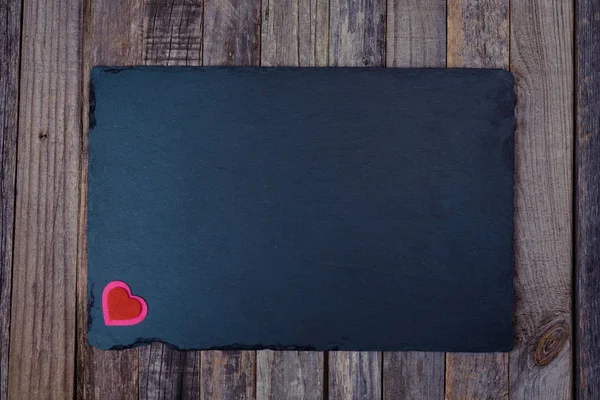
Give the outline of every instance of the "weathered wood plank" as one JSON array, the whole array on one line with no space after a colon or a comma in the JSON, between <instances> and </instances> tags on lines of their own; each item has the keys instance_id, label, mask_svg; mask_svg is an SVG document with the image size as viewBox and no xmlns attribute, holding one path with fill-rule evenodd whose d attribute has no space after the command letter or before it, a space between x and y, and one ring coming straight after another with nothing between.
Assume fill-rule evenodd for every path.
<instances>
[{"instance_id":1,"label":"weathered wood plank","mask_svg":"<svg viewBox=\"0 0 600 400\"><path fill-rule=\"evenodd\" d=\"M444 67L446 63L446 0L387 0L387 40L386 55L388 67Z\"/></svg>"},{"instance_id":2,"label":"weathered wood plank","mask_svg":"<svg viewBox=\"0 0 600 400\"><path fill-rule=\"evenodd\" d=\"M261 3L257 1L233 0L206 1L204 13L204 42L203 65L259 65L260 61L261 9Z\"/></svg>"},{"instance_id":3,"label":"weathered wood plank","mask_svg":"<svg viewBox=\"0 0 600 400\"><path fill-rule=\"evenodd\" d=\"M308 351L265 351L257 352L257 398L273 400L298 399L324 399L324 372L323 365L324 353Z\"/></svg>"},{"instance_id":4,"label":"weathered wood plank","mask_svg":"<svg viewBox=\"0 0 600 400\"><path fill-rule=\"evenodd\" d=\"M159 0L151 0L144 4L142 33L143 37L142 56L144 65L202 65L202 0L189 1L181 0L170 2ZM139 347L139 379L141 399L198 399L200 395L200 352L191 352L178 351L160 343Z\"/></svg>"},{"instance_id":5,"label":"weathered wood plank","mask_svg":"<svg viewBox=\"0 0 600 400\"><path fill-rule=\"evenodd\" d=\"M284 1L262 1L262 10L261 65L266 66L326 66L328 61L327 47L328 43L329 5L328 0L304 0L300 1L286 0Z\"/></svg>"},{"instance_id":6,"label":"weathered wood plank","mask_svg":"<svg viewBox=\"0 0 600 400\"><path fill-rule=\"evenodd\" d=\"M206 2L204 12L203 65L260 65L261 16L261 2L248 2L241 0L218 0ZM201 373L200 382L202 399L252 399L256 397L256 351L230 351L201 351Z\"/></svg>"},{"instance_id":7,"label":"weathered wood plank","mask_svg":"<svg viewBox=\"0 0 600 400\"><path fill-rule=\"evenodd\" d=\"M73 0L45 0L24 3L21 67L16 205L9 367L8 391L10 398L54 398L59 399L72 398L74 393L76 294L77 225L79 153L81 142L80 126L81 102L81 48L82 26L81 2Z\"/></svg>"},{"instance_id":8,"label":"weathered wood plank","mask_svg":"<svg viewBox=\"0 0 600 400\"><path fill-rule=\"evenodd\" d=\"M284 1L262 1L261 63L265 66L326 66L328 61L327 52L329 9L327 0L311 0L295 1L288 0ZM271 351L258 351L257 356L257 399L323 399L324 353L289 351L279 352Z\"/></svg>"},{"instance_id":9,"label":"weathered wood plank","mask_svg":"<svg viewBox=\"0 0 600 400\"><path fill-rule=\"evenodd\" d=\"M448 20L447 67L500 68L509 69L509 0L448 0ZM508 397L508 356L501 354L484 354L448 353L446 357L446 399L488 398L501 399Z\"/></svg>"},{"instance_id":10,"label":"weathered wood plank","mask_svg":"<svg viewBox=\"0 0 600 400\"><path fill-rule=\"evenodd\" d=\"M592 0L579 0L577 4L577 19L576 23L577 35L576 69L577 83L576 106L577 111L576 154L577 181L576 196L576 245L577 323L576 376L576 397L581 400L592 400L597 396L600 385L600 375L598 371L600 364L600 300L598 294L600 290L600 210L598 204L600 196L600 109L600 2Z\"/></svg>"},{"instance_id":11,"label":"weathered wood plank","mask_svg":"<svg viewBox=\"0 0 600 400\"><path fill-rule=\"evenodd\" d=\"M446 63L446 0L388 0L387 9L387 43L386 58L388 67L444 67ZM444 353L404 352L385 352L383 356L383 399L391 399L407 398L414 399L442 399L444 395L444 382L445 360Z\"/></svg>"},{"instance_id":12,"label":"weathered wood plank","mask_svg":"<svg viewBox=\"0 0 600 400\"><path fill-rule=\"evenodd\" d=\"M140 27L142 23L141 4L138 0L121 1L118 7L110 0L84 2L84 19L85 23L83 69L82 129L81 168L79 180L80 190L79 225L78 278L77 373L77 399L138 399L138 349L133 349L118 351L102 351L91 347L87 342L87 174L88 170L87 145L89 84L89 71L95 65L132 65L140 63L142 51L142 40Z\"/></svg>"},{"instance_id":13,"label":"weathered wood plank","mask_svg":"<svg viewBox=\"0 0 600 400\"><path fill-rule=\"evenodd\" d=\"M511 42L510 49L511 69L515 75L517 96L516 115L516 181L515 240L517 273L515 282L516 298L516 347L510 355L509 375L511 399L568 399L572 397L571 327L572 261L573 70L572 62L573 48L573 2L566 0L512 0L511 5Z\"/></svg>"},{"instance_id":14,"label":"weathered wood plank","mask_svg":"<svg viewBox=\"0 0 600 400\"><path fill-rule=\"evenodd\" d=\"M382 362L382 352L346 352L336 351L329 353L329 375L328 398L332 400L343 399L378 399L382 398L382 386L381 382L382 376L381 366Z\"/></svg>"},{"instance_id":15,"label":"weathered wood plank","mask_svg":"<svg viewBox=\"0 0 600 400\"><path fill-rule=\"evenodd\" d=\"M256 351L235 351L205 351L201 352L201 400L224 399L252 399L256 398L256 379L255 375L256 357Z\"/></svg>"},{"instance_id":16,"label":"weathered wood plank","mask_svg":"<svg viewBox=\"0 0 600 400\"><path fill-rule=\"evenodd\" d=\"M385 35L386 27L386 5L385 0L330 0L329 52L329 66L384 66L386 45ZM328 374L328 399L369 398L381 398L382 362L382 352L342 352L337 351L329 353Z\"/></svg>"},{"instance_id":17,"label":"weathered wood plank","mask_svg":"<svg viewBox=\"0 0 600 400\"><path fill-rule=\"evenodd\" d=\"M386 0L330 0L329 54L329 66L383 66L385 62L386 40Z\"/></svg>"},{"instance_id":18,"label":"weathered wood plank","mask_svg":"<svg viewBox=\"0 0 600 400\"><path fill-rule=\"evenodd\" d=\"M21 1L13 0L0 0L0 400L8 400L8 372L10 329L11 295L11 282L13 255L13 239L15 191L15 183L17 151L19 74L19 62L21 38Z\"/></svg>"},{"instance_id":19,"label":"weathered wood plank","mask_svg":"<svg viewBox=\"0 0 600 400\"><path fill-rule=\"evenodd\" d=\"M447 355L445 399L509 399L508 376L508 353L494 353L470 354L462 353L450 354Z\"/></svg>"},{"instance_id":20,"label":"weathered wood plank","mask_svg":"<svg viewBox=\"0 0 600 400\"><path fill-rule=\"evenodd\" d=\"M444 380L445 362L444 353L434 352L383 352L383 399L389 400L396 399L415 399L432 400L444 398Z\"/></svg>"},{"instance_id":21,"label":"weathered wood plank","mask_svg":"<svg viewBox=\"0 0 600 400\"><path fill-rule=\"evenodd\" d=\"M178 351L160 343L154 343L139 349L139 398L144 399L198 399L200 395L199 381L200 377L199 352L191 351Z\"/></svg>"}]
</instances>

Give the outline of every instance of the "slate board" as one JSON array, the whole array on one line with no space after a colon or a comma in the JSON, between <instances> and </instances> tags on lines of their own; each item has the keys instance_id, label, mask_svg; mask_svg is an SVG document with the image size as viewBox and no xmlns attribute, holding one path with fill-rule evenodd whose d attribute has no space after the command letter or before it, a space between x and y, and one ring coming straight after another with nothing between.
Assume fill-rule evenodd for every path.
<instances>
[{"instance_id":1,"label":"slate board","mask_svg":"<svg viewBox=\"0 0 600 400\"><path fill-rule=\"evenodd\" d=\"M92 71L89 146L88 249L89 343L101 349L117 349L158 339L180 349L251 349L509 351L512 346L513 274L513 76L507 71L487 69L199 68L136 67L132 68L96 68ZM145 320L131 326L107 326L103 318L102 291L110 281L123 281L148 304Z\"/></svg>"}]
</instances>

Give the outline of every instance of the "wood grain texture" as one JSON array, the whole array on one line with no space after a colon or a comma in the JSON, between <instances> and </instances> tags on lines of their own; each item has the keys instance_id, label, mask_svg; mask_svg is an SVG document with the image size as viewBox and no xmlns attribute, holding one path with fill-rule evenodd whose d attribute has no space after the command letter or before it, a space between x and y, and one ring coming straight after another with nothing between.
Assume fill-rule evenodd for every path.
<instances>
[{"instance_id":1,"label":"wood grain texture","mask_svg":"<svg viewBox=\"0 0 600 400\"><path fill-rule=\"evenodd\" d=\"M233 0L215 0L205 2L204 13L204 42L203 65L259 65L260 59L261 13L261 2L257 1Z\"/></svg>"},{"instance_id":2,"label":"wood grain texture","mask_svg":"<svg viewBox=\"0 0 600 400\"><path fill-rule=\"evenodd\" d=\"M266 350L257 352L257 398L273 400L298 399L312 399L316 400L324 398L324 371L323 367L324 353L309 351L273 351Z\"/></svg>"},{"instance_id":3,"label":"wood grain texture","mask_svg":"<svg viewBox=\"0 0 600 400\"><path fill-rule=\"evenodd\" d=\"M572 281L572 203L573 97L573 3L567 0L512 0L511 5L511 44L510 49L511 69L515 75L517 96L515 145L516 179L515 241L517 274L515 279L516 301L515 325L516 345L510 356L509 374L511 399L569 399L572 395L571 311Z\"/></svg>"},{"instance_id":4,"label":"wood grain texture","mask_svg":"<svg viewBox=\"0 0 600 400\"><path fill-rule=\"evenodd\" d=\"M328 59L327 51L328 45L329 0L299 0L270 1L264 0L262 4L261 65L266 66L326 66Z\"/></svg>"},{"instance_id":5,"label":"wood grain texture","mask_svg":"<svg viewBox=\"0 0 600 400\"><path fill-rule=\"evenodd\" d=\"M453 68L509 68L509 0L448 0L448 17L447 66ZM446 399L469 399L476 398L503 399L508 398L508 356L500 354L447 353L446 358Z\"/></svg>"},{"instance_id":6,"label":"wood grain texture","mask_svg":"<svg viewBox=\"0 0 600 400\"><path fill-rule=\"evenodd\" d=\"M446 63L446 0L387 0L387 45L386 55L388 67L444 67ZM383 399L424 399L428 400L443 399L444 393L445 353L423 352L385 352L383 356Z\"/></svg>"},{"instance_id":7,"label":"wood grain texture","mask_svg":"<svg viewBox=\"0 0 600 400\"><path fill-rule=\"evenodd\" d=\"M385 37L386 23L386 3L382 0L330 0L329 53L329 66L371 66L380 67L384 66L386 45ZM382 352L345 352L335 351L329 353L328 372L328 391L329 399L372 399L381 398L382 362Z\"/></svg>"},{"instance_id":8,"label":"wood grain texture","mask_svg":"<svg viewBox=\"0 0 600 400\"><path fill-rule=\"evenodd\" d=\"M359 399L378 399L382 398L382 352L349 352L335 351L329 353L328 399L334 400Z\"/></svg>"},{"instance_id":9,"label":"wood grain texture","mask_svg":"<svg viewBox=\"0 0 600 400\"><path fill-rule=\"evenodd\" d=\"M448 66L457 67L488 68L503 68L508 69L509 51L509 0L448 0L448 11L447 28L448 33L447 56Z\"/></svg>"},{"instance_id":10,"label":"wood grain texture","mask_svg":"<svg viewBox=\"0 0 600 400\"><path fill-rule=\"evenodd\" d=\"M600 386L600 375L597 370L600 363L600 298L600 250L600 208L598 204L600 197L600 113L600 2L591 0L581 0L577 3L576 38L576 71L577 81L576 108L577 112L576 151L577 184L576 191L576 277L577 322L576 326L577 342L576 355L577 367L575 385L577 398L581 400L591 400L597 397Z\"/></svg>"},{"instance_id":11,"label":"wood grain texture","mask_svg":"<svg viewBox=\"0 0 600 400\"><path fill-rule=\"evenodd\" d=\"M143 65L202 65L202 22L203 4L201 0L176 0L169 2L158 0L150 0L144 3L142 32L143 40ZM200 351L179 351L161 343L154 343L139 348L139 393L140 399L198 399L200 395Z\"/></svg>"},{"instance_id":12,"label":"wood grain texture","mask_svg":"<svg viewBox=\"0 0 600 400\"><path fill-rule=\"evenodd\" d=\"M201 65L202 59L202 23L203 5L202 0L175 0L171 1L157 0L147 0L144 5L143 32L143 62L147 65Z\"/></svg>"},{"instance_id":13,"label":"wood grain texture","mask_svg":"<svg viewBox=\"0 0 600 400\"><path fill-rule=\"evenodd\" d=\"M204 13L203 60L203 65L260 65L261 13L261 2L248 2L241 0L216 0L205 3ZM201 375L200 379L201 399L254 399L256 395L256 351L230 351L201 351Z\"/></svg>"},{"instance_id":14,"label":"wood grain texture","mask_svg":"<svg viewBox=\"0 0 600 400\"><path fill-rule=\"evenodd\" d=\"M8 390L9 398L28 399L42 398L55 399L73 398L74 393L77 237L78 173L80 165L81 81L81 41L82 27L81 2L73 0L43 0L38 2L25 2L23 12L23 34L20 91L16 208Z\"/></svg>"},{"instance_id":15,"label":"wood grain texture","mask_svg":"<svg viewBox=\"0 0 600 400\"><path fill-rule=\"evenodd\" d=\"M383 352L383 399L387 400L398 399L415 399L432 400L444 398L444 380L445 362L444 353L434 352Z\"/></svg>"},{"instance_id":16,"label":"wood grain texture","mask_svg":"<svg viewBox=\"0 0 600 400\"><path fill-rule=\"evenodd\" d=\"M372 66L379 67L385 65L386 37L386 0L330 0L329 54L329 66Z\"/></svg>"},{"instance_id":17,"label":"wood grain texture","mask_svg":"<svg viewBox=\"0 0 600 400\"><path fill-rule=\"evenodd\" d=\"M508 374L508 353L484 353L475 355L466 353L454 353L451 357L449 352L447 359L446 368L446 378L445 399L462 399L466 400L471 399L509 399Z\"/></svg>"},{"instance_id":18,"label":"wood grain texture","mask_svg":"<svg viewBox=\"0 0 600 400\"><path fill-rule=\"evenodd\" d=\"M327 52L329 9L327 0L302 0L268 1L264 0L262 4L261 60L262 66L326 66L328 61ZM288 351L270 351L266 350L257 352L257 398L277 400L292 399L322 399L324 394L324 352Z\"/></svg>"},{"instance_id":19,"label":"wood grain texture","mask_svg":"<svg viewBox=\"0 0 600 400\"><path fill-rule=\"evenodd\" d=\"M446 63L446 0L387 0L387 43L386 58L388 67L444 67Z\"/></svg>"},{"instance_id":20,"label":"wood grain texture","mask_svg":"<svg viewBox=\"0 0 600 400\"><path fill-rule=\"evenodd\" d=\"M13 240L15 192L15 182L17 155L18 112L19 76L19 64L21 33L21 2L16 0L0 0L0 400L6 400L8 396L8 369L10 332L11 282L13 254Z\"/></svg>"},{"instance_id":21,"label":"wood grain texture","mask_svg":"<svg viewBox=\"0 0 600 400\"><path fill-rule=\"evenodd\" d=\"M239 351L232 350L228 351L205 351L201 352L201 400L226 399L234 399L239 400L256 398L256 378L255 374L256 356L256 351Z\"/></svg>"},{"instance_id":22,"label":"wood grain texture","mask_svg":"<svg viewBox=\"0 0 600 400\"><path fill-rule=\"evenodd\" d=\"M178 351L160 343L154 343L139 349L139 383L140 387L139 392L140 399L198 399L200 394L199 385L200 377L199 352L189 351Z\"/></svg>"},{"instance_id":23,"label":"wood grain texture","mask_svg":"<svg viewBox=\"0 0 600 400\"><path fill-rule=\"evenodd\" d=\"M104 351L93 348L87 342L87 185L88 162L87 147L89 88L89 72L94 65L134 65L140 63L142 52L142 40L140 27L142 23L142 3L137 0L120 1L118 4L111 0L95 0L84 2L84 21L85 27L83 44L82 123L81 168L79 178L80 191L79 208L79 237L77 278L78 294L77 357L77 399L138 399L138 349L133 349L118 351Z\"/></svg>"}]
</instances>

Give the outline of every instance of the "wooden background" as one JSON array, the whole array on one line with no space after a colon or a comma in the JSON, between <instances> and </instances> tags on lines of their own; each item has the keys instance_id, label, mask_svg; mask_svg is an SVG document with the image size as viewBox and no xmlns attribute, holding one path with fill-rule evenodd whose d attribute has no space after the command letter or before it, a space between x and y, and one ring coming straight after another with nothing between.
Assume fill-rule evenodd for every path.
<instances>
[{"instance_id":1,"label":"wooden background","mask_svg":"<svg viewBox=\"0 0 600 400\"><path fill-rule=\"evenodd\" d=\"M600 2L591 0L280 0L0 0L0 399L137 399L443 399L594 399L600 397L600 204ZM515 350L506 354L453 354L435 353L218 351L180 352L158 344L124 351L102 352L86 344L86 266L87 110L89 69L95 65L136 65L259 65L389 67L498 67L512 70L516 79L516 193L515 232L516 266ZM363 93L365 102L378 93Z\"/></svg>"}]
</instances>

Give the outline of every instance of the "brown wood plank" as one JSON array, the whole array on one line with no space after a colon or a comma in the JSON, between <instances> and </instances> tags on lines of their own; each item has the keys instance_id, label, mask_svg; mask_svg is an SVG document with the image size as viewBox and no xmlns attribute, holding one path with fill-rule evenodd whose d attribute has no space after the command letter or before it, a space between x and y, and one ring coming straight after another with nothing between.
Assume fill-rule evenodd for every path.
<instances>
[{"instance_id":1,"label":"brown wood plank","mask_svg":"<svg viewBox=\"0 0 600 400\"><path fill-rule=\"evenodd\" d=\"M387 42L386 59L388 67L444 67L446 63L446 0L387 0ZM445 361L444 353L436 352L384 352L383 357L383 399L425 399L429 400L442 399L444 395L444 383Z\"/></svg>"},{"instance_id":2,"label":"brown wood plank","mask_svg":"<svg viewBox=\"0 0 600 400\"><path fill-rule=\"evenodd\" d=\"M386 55L388 67L444 67L446 63L446 0L387 0L387 44Z\"/></svg>"},{"instance_id":3,"label":"brown wood plank","mask_svg":"<svg viewBox=\"0 0 600 400\"><path fill-rule=\"evenodd\" d=\"M383 399L389 400L396 399L432 400L444 398L444 384L445 362L444 353L434 352L383 352Z\"/></svg>"},{"instance_id":4,"label":"brown wood plank","mask_svg":"<svg viewBox=\"0 0 600 400\"><path fill-rule=\"evenodd\" d=\"M330 0L329 52L329 66L371 66L380 67L385 65L386 37L386 5L385 0ZM335 351L328 354L328 399L340 399L361 398L376 399L381 398L382 362L382 352L347 352Z\"/></svg>"},{"instance_id":5,"label":"brown wood plank","mask_svg":"<svg viewBox=\"0 0 600 400\"><path fill-rule=\"evenodd\" d=\"M218 0L206 2L204 8L203 65L260 65L261 14L261 3L241 0ZM227 351L201 351L201 375L200 379L201 393L201 399L251 399L256 398L256 351L244 351L231 350Z\"/></svg>"},{"instance_id":6,"label":"brown wood plank","mask_svg":"<svg viewBox=\"0 0 600 400\"><path fill-rule=\"evenodd\" d=\"M511 5L511 42L510 49L511 69L515 75L517 96L516 123L516 185L515 236L517 273L515 282L516 298L516 346L510 355L509 374L511 399L568 399L572 397L571 325L572 315L572 255L573 75L573 2L565 0L512 0Z\"/></svg>"},{"instance_id":7,"label":"brown wood plank","mask_svg":"<svg viewBox=\"0 0 600 400\"><path fill-rule=\"evenodd\" d=\"M81 144L80 122L81 80L81 50L82 28L81 3L75 0L43 0L24 3L21 69L16 205L8 388L9 398L20 399L46 398L61 399L72 398L74 393L77 241L78 174L80 163L79 151Z\"/></svg>"},{"instance_id":8,"label":"brown wood plank","mask_svg":"<svg viewBox=\"0 0 600 400\"><path fill-rule=\"evenodd\" d=\"M329 353L329 371L328 398L332 400L359 399L382 399L382 367L382 352L349 352L335 351Z\"/></svg>"},{"instance_id":9,"label":"brown wood plank","mask_svg":"<svg viewBox=\"0 0 600 400\"><path fill-rule=\"evenodd\" d=\"M176 0L169 2L161 0L150 0L144 4L142 33L143 37L142 56L144 65L202 65L202 20L203 4L201 0L186 1ZM200 395L200 351L179 351L161 343L154 343L139 348L139 378L140 390L139 394L141 399L198 399Z\"/></svg>"},{"instance_id":10,"label":"brown wood plank","mask_svg":"<svg viewBox=\"0 0 600 400\"><path fill-rule=\"evenodd\" d=\"M16 163L17 159L18 108L19 94L19 62L21 38L21 1L15 0L0 0L0 400L8 400L8 372L10 329L11 295L11 285L13 254L13 241Z\"/></svg>"},{"instance_id":11,"label":"brown wood plank","mask_svg":"<svg viewBox=\"0 0 600 400\"><path fill-rule=\"evenodd\" d=\"M600 375L598 371L600 360L600 281L600 210L598 204L600 197L600 113L600 20L600 2L592 0L581 0L577 3L576 20L577 35L576 70L577 82L576 106L577 113L576 150L577 186L575 194L576 198L576 249L577 321L576 376L575 385L577 398L581 400L591 400L598 396L600 385Z\"/></svg>"},{"instance_id":12,"label":"brown wood plank","mask_svg":"<svg viewBox=\"0 0 600 400\"><path fill-rule=\"evenodd\" d=\"M329 54L329 66L384 66L386 58L385 54L386 48L386 0L330 0Z\"/></svg>"},{"instance_id":13,"label":"brown wood plank","mask_svg":"<svg viewBox=\"0 0 600 400\"><path fill-rule=\"evenodd\" d=\"M141 5L137 0L120 1L117 7L115 2L110 0L96 0L84 2L84 20L85 24L83 69L82 130L83 145L81 155L79 225L78 278L77 374L77 398L86 399L138 399L138 349L133 349L118 351L104 351L93 348L87 342L87 162L88 93L89 72L93 65L132 65L140 63L142 51L141 27L142 22Z\"/></svg>"},{"instance_id":14,"label":"brown wood plank","mask_svg":"<svg viewBox=\"0 0 600 400\"><path fill-rule=\"evenodd\" d=\"M311 351L272 351L264 350L257 353L257 398L273 400L298 399L312 399L316 400L324 398L324 371L323 367L324 353Z\"/></svg>"},{"instance_id":15,"label":"brown wood plank","mask_svg":"<svg viewBox=\"0 0 600 400\"><path fill-rule=\"evenodd\" d=\"M295 1L288 0L284 1L262 1L262 10L261 62L263 66L326 66L328 61L327 52L329 9L327 0L315 0ZM257 356L257 398L278 400L291 399L323 399L324 356L321 352L290 351L258 351Z\"/></svg>"},{"instance_id":16,"label":"brown wood plank","mask_svg":"<svg viewBox=\"0 0 600 400\"><path fill-rule=\"evenodd\" d=\"M448 18L447 63L448 67L498 68L509 68L509 0L448 0ZM497 399L508 398L508 358L506 354L484 354L448 353L446 357L446 399L490 398Z\"/></svg>"}]
</instances>

